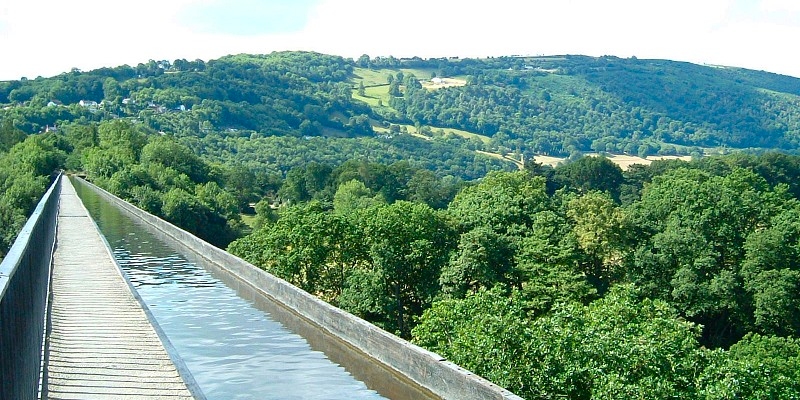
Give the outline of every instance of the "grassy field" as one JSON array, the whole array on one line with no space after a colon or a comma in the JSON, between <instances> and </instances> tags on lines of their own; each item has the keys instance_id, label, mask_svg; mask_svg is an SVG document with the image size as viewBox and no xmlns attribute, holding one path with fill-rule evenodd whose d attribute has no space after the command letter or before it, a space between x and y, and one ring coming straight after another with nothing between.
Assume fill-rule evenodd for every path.
<instances>
[{"instance_id":1,"label":"grassy field","mask_svg":"<svg viewBox=\"0 0 800 400\"><path fill-rule=\"evenodd\" d=\"M365 86L365 96L358 95L358 89L354 89L352 95L354 99L362 101L374 108L379 107L388 107L389 98L388 91L388 84L377 86Z\"/></svg>"},{"instance_id":2,"label":"grassy field","mask_svg":"<svg viewBox=\"0 0 800 400\"><path fill-rule=\"evenodd\" d=\"M609 159L619 165L623 170L627 170L631 165L636 164L640 164L647 165L651 164L655 160L678 159L686 161L689 161L693 158L690 156L649 156L645 159L636 156L624 155L608 155ZM591 155L596 155L594 154L588 154Z\"/></svg>"},{"instance_id":3,"label":"grassy field","mask_svg":"<svg viewBox=\"0 0 800 400\"><path fill-rule=\"evenodd\" d=\"M412 73L422 83L423 87L429 90L434 90L446 87L466 85L466 77L461 76L444 78L442 82L437 84L432 83L430 79L436 69L411 69L407 68L399 69L372 69L355 67L351 82L353 85L353 98L364 102L368 104L372 107L388 107L389 99L388 91L389 87L388 80L389 75L396 76L397 72L402 72L407 75ZM358 88L361 83L364 87L364 94L363 96L358 93ZM468 138L471 133L465 132L465 134L455 133Z\"/></svg>"},{"instance_id":4,"label":"grassy field","mask_svg":"<svg viewBox=\"0 0 800 400\"><path fill-rule=\"evenodd\" d=\"M465 79L451 78L438 78L435 82L432 78L432 80L422 81L422 85L424 89L431 90L435 90L443 88L452 87L457 87L464 86L468 83Z\"/></svg>"},{"instance_id":5,"label":"grassy field","mask_svg":"<svg viewBox=\"0 0 800 400\"><path fill-rule=\"evenodd\" d=\"M411 74L415 75L418 80L423 81L429 80L436 69L410 69L406 68L398 69L372 69L356 67L354 71L353 81L357 86L359 82L363 82L365 87L381 85L388 85L388 75L396 76L399 71L406 75Z\"/></svg>"},{"instance_id":6,"label":"grassy field","mask_svg":"<svg viewBox=\"0 0 800 400\"><path fill-rule=\"evenodd\" d=\"M500 154L477 150L477 153L481 154L501 160L512 163L517 166L520 170L525 167L521 161L507 155L502 155Z\"/></svg>"},{"instance_id":7,"label":"grassy field","mask_svg":"<svg viewBox=\"0 0 800 400\"><path fill-rule=\"evenodd\" d=\"M552 157L548 156L539 155L535 156L533 161L536 162L540 163L544 165L548 165L554 167L558 166L558 164L563 162L567 159L565 158Z\"/></svg>"},{"instance_id":8,"label":"grassy field","mask_svg":"<svg viewBox=\"0 0 800 400\"><path fill-rule=\"evenodd\" d=\"M490 141L489 137L461 130L450 128L443 128L431 127L431 130L436 133L452 134L466 138L477 138L486 143ZM520 161L510 157L495 153L477 150L476 153L477 153L515 164L520 170L523 166ZM417 131L416 126L405 124L395 124L403 128L410 135L427 140L433 140L433 138ZM390 129L381 125L378 121L373 120L372 123L374 131L378 133L386 133L390 132Z\"/></svg>"},{"instance_id":9,"label":"grassy field","mask_svg":"<svg viewBox=\"0 0 800 400\"><path fill-rule=\"evenodd\" d=\"M252 214L248 214L240 213L240 217L241 217L243 223L249 228L248 232L245 233L249 234L255 229L256 215Z\"/></svg>"},{"instance_id":10,"label":"grassy field","mask_svg":"<svg viewBox=\"0 0 800 400\"><path fill-rule=\"evenodd\" d=\"M356 67L354 70L354 75L352 81L356 88L361 81L367 89L374 86L388 86L388 75L396 76L399 71L406 75L413 74L424 86L429 83L436 70L434 69L411 69L407 68L397 69L372 69ZM461 85L466 84L466 76L454 76L442 78L450 85Z\"/></svg>"},{"instance_id":11,"label":"grassy field","mask_svg":"<svg viewBox=\"0 0 800 400\"><path fill-rule=\"evenodd\" d=\"M649 156L645 159L636 156L620 154L606 154L605 156L610 160L619 166L623 170L627 170L632 165L637 164L648 165L656 160L677 159L689 161L693 158L690 156ZM566 160L566 158L562 158L543 156L535 156L533 161L541 163L544 165L549 165L554 167ZM596 153L587 153L586 156L600 156Z\"/></svg>"},{"instance_id":12,"label":"grassy field","mask_svg":"<svg viewBox=\"0 0 800 400\"><path fill-rule=\"evenodd\" d=\"M354 69L353 84L353 98L364 102L375 108L383 107L388 108L389 98L388 91L389 85L387 79L389 75L395 75L401 71L405 74L414 74L420 81L426 89L431 90L451 86L461 86L466 84L466 77L456 77L444 78L440 84L433 84L430 79L436 69L371 69L358 67ZM550 90L556 93L569 92L580 93L587 89L586 82L582 79L553 75L546 75L537 78L539 89ZM649 165L652 161L662 159L677 159L690 160L691 156L651 156L646 159L630 155L612 154L605 155L624 170L635 164ZM430 130L435 133L452 134L468 139L476 138L487 144L491 141L490 137L458 129L434 127L430 126ZM533 159L545 165L556 166L567 159L545 156L537 156ZM508 156L494 153L479 151L479 153L513 163L521 168L521 162ZM412 135L429 140L432 138L417 131L414 125L400 124L402 129ZM385 133L390 131L377 121L373 121L373 127L376 132ZM364 86L364 96L358 95L358 87L362 82ZM706 154L713 153L710 149L704 149ZM570 101L580 101L571 97ZM598 156L598 154L586 154L592 156Z\"/></svg>"},{"instance_id":13,"label":"grassy field","mask_svg":"<svg viewBox=\"0 0 800 400\"><path fill-rule=\"evenodd\" d=\"M480 140L484 143L488 143L492 140L490 137L462 130L451 128L445 128L429 126L430 130L435 133L452 134L469 139L476 138ZM417 131L416 127L414 125L406 124L396 124L403 128L404 126L408 133L427 138L430 138ZM376 132L389 132L388 128L374 124L373 127Z\"/></svg>"},{"instance_id":14,"label":"grassy field","mask_svg":"<svg viewBox=\"0 0 800 400\"><path fill-rule=\"evenodd\" d=\"M430 127L433 132L441 131L445 134L453 134L467 139L471 139L476 138L482 141L483 143L488 144L491 140L491 138L487 136L474 133L466 131L453 128L448 128Z\"/></svg>"},{"instance_id":15,"label":"grassy field","mask_svg":"<svg viewBox=\"0 0 800 400\"><path fill-rule=\"evenodd\" d=\"M382 85L388 85L387 79L389 74L395 75L396 71L385 69L376 70L364 68L360 68L356 67L354 70L353 83L354 81L356 88L359 82L363 82L364 86L367 87Z\"/></svg>"}]
</instances>

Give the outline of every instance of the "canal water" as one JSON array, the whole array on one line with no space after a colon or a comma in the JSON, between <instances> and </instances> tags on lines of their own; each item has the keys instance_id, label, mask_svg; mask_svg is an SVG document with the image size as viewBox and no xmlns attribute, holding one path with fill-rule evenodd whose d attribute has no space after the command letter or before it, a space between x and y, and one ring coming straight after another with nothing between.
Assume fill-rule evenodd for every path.
<instances>
[{"instance_id":1,"label":"canal water","mask_svg":"<svg viewBox=\"0 0 800 400\"><path fill-rule=\"evenodd\" d=\"M287 310L188 251L170 245L161 233L145 227L142 222L125 214L79 182L75 182L76 190L111 247L115 257L208 399L344 399L349 400L390 398L397 399L430 398L423 391L336 339L331 337Z\"/></svg>"}]
</instances>

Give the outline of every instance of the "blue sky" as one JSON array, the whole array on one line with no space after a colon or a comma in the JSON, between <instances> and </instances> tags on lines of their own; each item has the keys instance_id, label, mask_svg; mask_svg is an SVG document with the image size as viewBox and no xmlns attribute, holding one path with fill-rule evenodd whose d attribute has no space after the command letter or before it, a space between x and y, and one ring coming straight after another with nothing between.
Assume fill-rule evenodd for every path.
<instances>
[{"instance_id":1,"label":"blue sky","mask_svg":"<svg viewBox=\"0 0 800 400\"><path fill-rule=\"evenodd\" d=\"M278 50L309 50L355 58L364 53L374 56L419 57L561 54L614 55L622 57L659 58L766 70L800 77L800 60L794 43L800 36L800 0L473 0L406 0L402 2L371 0L139 0L130 3L102 0L1 0L0 15L0 80L51 76L75 68L87 70L104 66L133 65L153 59L209 59L236 53L266 53Z\"/></svg>"},{"instance_id":2,"label":"blue sky","mask_svg":"<svg viewBox=\"0 0 800 400\"><path fill-rule=\"evenodd\" d=\"M180 14L179 21L194 31L215 34L227 34L239 36L265 35L300 31L304 28L313 9L317 2L313 0L292 0L288 1L272 0L214 0L185 7Z\"/></svg>"}]
</instances>

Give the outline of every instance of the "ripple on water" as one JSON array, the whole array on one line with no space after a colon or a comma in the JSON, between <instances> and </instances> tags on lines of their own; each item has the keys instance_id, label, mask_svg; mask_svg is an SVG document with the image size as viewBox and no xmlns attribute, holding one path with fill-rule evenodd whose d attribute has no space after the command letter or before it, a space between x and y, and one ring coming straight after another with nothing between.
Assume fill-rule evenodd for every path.
<instances>
[{"instance_id":1,"label":"ripple on water","mask_svg":"<svg viewBox=\"0 0 800 400\"><path fill-rule=\"evenodd\" d=\"M120 228L103 230L119 263L186 364L201 388L209 399L254 399L351 400L384 398L356 379L342 367L328 360L324 353L313 350L305 339L289 330L251 302L238 296L235 291L201 267L187 260L128 220L128 225ZM105 223L100 217L98 223L102 230Z\"/></svg>"}]
</instances>

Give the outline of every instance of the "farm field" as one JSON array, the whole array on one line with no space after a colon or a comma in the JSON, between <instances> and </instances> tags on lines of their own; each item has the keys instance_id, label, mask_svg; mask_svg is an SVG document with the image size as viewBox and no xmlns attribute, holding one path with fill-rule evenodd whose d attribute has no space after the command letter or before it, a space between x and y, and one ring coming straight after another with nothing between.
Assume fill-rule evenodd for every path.
<instances>
[{"instance_id":1,"label":"farm field","mask_svg":"<svg viewBox=\"0 0 800 400\"><path fill-rule=\"evenodd\" d=\"M659 160L674 159L678 159L691 162L692 156L648 156L647 158L643 158L636 156L621 154L606 154L605 156L620 167L623 171L628 169L633 164L649 165L654 161ZM566 158L562 158L538 155L533 160L537 162L554 167L566 160ZM588 153L587 156L601 156L597 153Z\"/></svg>"}]
</instances>

